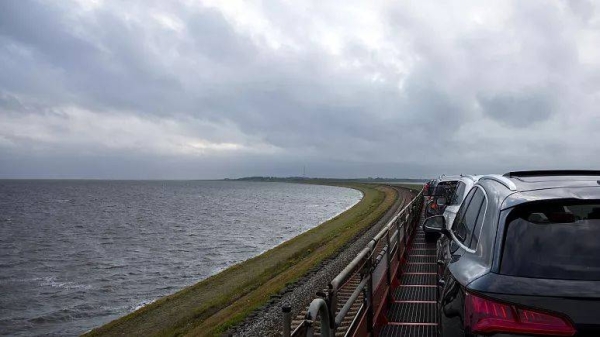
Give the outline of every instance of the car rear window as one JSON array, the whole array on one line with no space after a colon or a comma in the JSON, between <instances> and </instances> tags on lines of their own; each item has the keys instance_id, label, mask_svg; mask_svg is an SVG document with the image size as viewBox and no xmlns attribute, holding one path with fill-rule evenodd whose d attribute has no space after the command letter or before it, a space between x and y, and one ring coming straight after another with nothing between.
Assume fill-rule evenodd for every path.
<instances>
[{"instance_id":1,"label":"car rear window","mask_svg":"<svg viewBox=\"0 0 600 337\"><path fill-rule=\"evenodd\" d=\"M437 196L442 196L447 198L448 200L452 196L458 183L458 181L445 181L438 183L438 184L435 189L434 195Z\"/></svg>"},{"instance_id":2,"label":"car rear window","mask_svg":"<svg viewBox=\"0 0 600 337\"><path fill-rule=\"evenodd\" d=\"M553 201L531 203L516 207L508 216L500 270L501 274L527 277L578 280L600 280L600 201Z\"/></svg>"}]
</instances>

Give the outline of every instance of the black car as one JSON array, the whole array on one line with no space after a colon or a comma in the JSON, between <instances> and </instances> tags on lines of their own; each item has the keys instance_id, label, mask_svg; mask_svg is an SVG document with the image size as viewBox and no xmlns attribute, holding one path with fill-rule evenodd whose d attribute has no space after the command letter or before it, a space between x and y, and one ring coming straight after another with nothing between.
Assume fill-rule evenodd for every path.
<instances>
[{"instance_id":1,"label":"black car","mask_svg":"<svg viewBox=\"0 0 600 337\"><path fill-rule=\"evenodd\" d=\"M425 201L425 216L428 217L443 214L446 206L446 201L450 199L457 187L461 176L443 176L426 186L431 190L424 195L428 197ZM436 241L439 237L439 233L430 232L425 230L425 240L429 242Z\"/></svg>"},{"instance_id":2,"label":"black car","mask_svg":"<svg viewBox=\"0 0 600 337\"><path fill-rule=\"evenodd\" d=\"M444 203L438 203L438 199L444 198L444 201L450 199L454 192L456 188L461 177L459 176L443 176L434 182L436 183L428 185L432 191L424 195L428 196L425 207L426 216L431 216L436 215L443 214L444 210Z\"/></svg>"},{"instance_id":3,"label":"black car","mask_svg":"<svg viewBox=\"0 0 600 337\"><path fill-rule=\"evenodd\" d=\"M438 264L438 290L437 294L440 334L445 337L464 336L513 336L534 335L557 336L600 336L600 171L524 171L498 175L482 176L464 200L452 225L445 224L443 216L430 217L424 222L427 228L443 234L437 244Z\"/></svg>"}]
</instances>

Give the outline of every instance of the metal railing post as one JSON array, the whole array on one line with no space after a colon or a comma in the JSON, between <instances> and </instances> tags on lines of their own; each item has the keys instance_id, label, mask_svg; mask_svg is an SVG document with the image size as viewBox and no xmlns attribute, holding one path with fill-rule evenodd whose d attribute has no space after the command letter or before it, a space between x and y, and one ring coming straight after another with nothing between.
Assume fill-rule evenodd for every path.
<instances>
[{"instance_id":1,"label":"metal railing post","mask_svg":"<svg viewBox=\"0 0 600 337\"><path fill-rule=\"evenodd\" d=\"M283 317L283 337L290 337L291 333L291 321L292 323L291 316L291 308L289 305L285 305L282 307Z\"/></svg>"},{"instance_id":2,"label":"metal railing post","mask_svg":"<svg viewBox=\"0 0 600 337\"><path fill-rule=\"evenodd\" d=\"M330 318L329 314L329 310L325 301L321 298L317 298L312 301L309 307L308 311L306 315L306 320L310 322L307 331L307 337L314 337L314 328L313 324L315 319L316 319L317 315L321 318L320 322L321 334L322 337L333 337L332 331L329 327Z\"/></svg>"},{"instance_id":3,"label":"metal railing post","mask_svg":"<svg viewBox=\"0 0 600 337\"><path fill-rule=\"evenodd\" d=\"M366 263L367 271L369 279L367 288L368 294L367 319L367 331L371 334L373 330L374 322L373 294L373 275L374 269L373 267L374 243L373 239L369 244L369 256Z\"/></svg>"},{"instance_id":4,"label":"metal railing post","mask_svg":"<svg viewBox=\"0 0 600 337\"><path fill-rule=\"evenodd\" d=\"M416 216L416 211L417 205L416 202L411 210L411 218L412 226L415 227L416 227L418 218Z\"/></svg>"},{"instance_id":5,"label":"metal railing post","mask_svg":"<svg viewBox=\"0 0 600 337\"><path fill-rule=\"evenodd\" d=\"M367 328L370 333L371 329L369 327L369 316L368 311L370 307L369 302L369 289L368 285L364 288L363 289L363 304L366 309L367 307Z\"/></svg>"},{"instance_id":6,"label":"metal railing post","mask_svg":"<svg viewBox=\"0 0 600 337\"><path fill-rule=\"evenodd\" d=\"M334 334L336 327L334 318L336 317L337 303L337 294L338 288L337 290L337 285L334 286L330 283L328 287L327 302L329 310L330 317L332 317L332 319L329 323L329 327L332 331Z\"/></svg>"},{"instance_id":7,"label":"metal railing post","mask_svg":"<svg viewBox=\"0 0 600 337\"><path fill-rule=\"evenodd\" d=\"M390 233L390 229L388 229L386 235L387 247L386 252L387 268L387 286L391 286L392 277L391 262L391 246Z\"/></svg>"},{"instance_id":8,"label":"metal railing post","mask_svg":"<svg viewBox=\"0 0 600 337\"><path fill-rule=\"evenodd\" d=\"M394 275L393 276L392 263L392 254L391 249L392 251L391 237L390 239L392 228L393 230L393 225L391 224L387 231L386 237L387 243L387 250L386 254L387 258L387 283L388 289L386 295L386 299L387 303L392 303L393 299L391 288ZM399 249L399 243L397 243L396 248Z\"/></svg>"},{"instance_id":9,"label":"metal railing post","mask_svg":"<svg viewBox=\"0 0 600 337\"><path fill-rule=\"evenodd\" d=\"M400 219L402 218L399 216L396 221L395 224L396 224L397 238L397 260L400 261L403 251L401 253L401 224L400 226L401 222ZM402 250L404 249L405 245L402 245Z\"/></svg>"},{"instance_id":10,"label":"metal railing post","mask_svg":"<svg viewBox=\"0 0 600 337\"><path fill-rule=\"evenodd\" d=\"M407 247L408 243L408 234L409 236L408 229L408 225L407 218L408 217L404 216L403 227L403 231L404 233L403 238L404 246Z\"/></svg>"}]
</instances>

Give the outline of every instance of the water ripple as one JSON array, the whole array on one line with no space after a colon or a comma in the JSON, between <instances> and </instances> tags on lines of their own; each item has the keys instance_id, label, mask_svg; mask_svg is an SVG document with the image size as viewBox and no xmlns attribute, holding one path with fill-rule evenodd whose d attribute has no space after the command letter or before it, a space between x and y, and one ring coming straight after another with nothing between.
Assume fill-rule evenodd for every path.
<instances>
[{"instance_id":1,"label":"water ripple","mask_svg":"<svg viewBox=\"0 0 600 337\"><path fill-rule=\"evenodd\" d=\"M276 183L177 181L0 181L0 319L0 335L23 336L49 335L64 336L78 335L214 274L234 264L254 256L335 216L358 201L361 194L354 190L325 186Z\"/></svg>"}]
</instances>

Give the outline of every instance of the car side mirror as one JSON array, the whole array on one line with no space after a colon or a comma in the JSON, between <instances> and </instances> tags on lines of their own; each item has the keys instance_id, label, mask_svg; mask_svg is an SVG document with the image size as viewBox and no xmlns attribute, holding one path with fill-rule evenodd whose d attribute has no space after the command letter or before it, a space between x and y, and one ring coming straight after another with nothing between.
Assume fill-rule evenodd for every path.
<instances>
[{"instance_id":1,"label":"car side mirror","mask_svg":"<svg viewBox=\"0 0 600 337\"><path fill-rule=\"evenodd\" d=\"M425 233L437 233L441 234L446 235L449 233L446 227L446 224L445 219L443 215L436 215L438 216L433 216L426 219L423 225Z\"/></svg>"},{"instance_id":2,"label":"car side mirror","mask_svg":"<svg viewBox=\"0 0 600 337\"><path fill-rule=\"evenodd\" d=\"M423 226L425 231L427 232L434 233L441 233L442 231L445 227L445 220L443 216L433 216L426 219Z\"/></svg>"},{"instance_id":3,"label":"car side mirror","mask_svg":"<svg viewBox=\"0 0 600 337\"><path fill-rule=\"evenodd\" d=\"M441 197L437 198L436 202L438 206L444 206L446 203L446 198L444 197Z\"/></svg>"}]
</instances>

